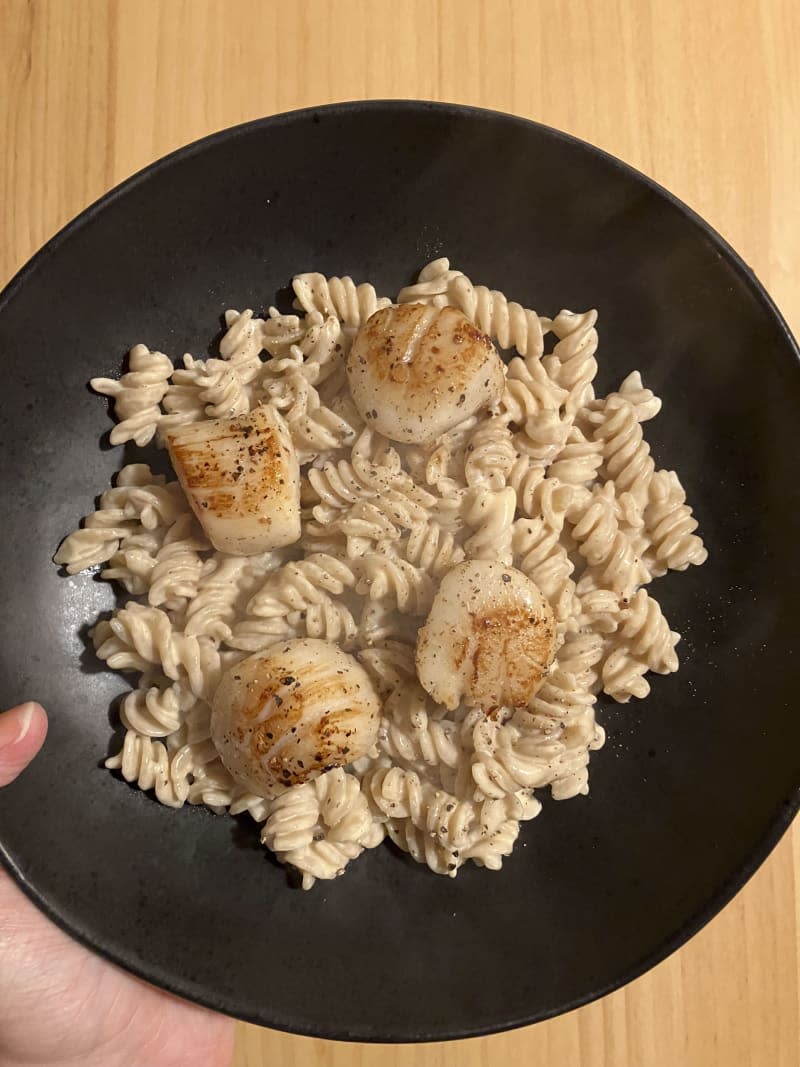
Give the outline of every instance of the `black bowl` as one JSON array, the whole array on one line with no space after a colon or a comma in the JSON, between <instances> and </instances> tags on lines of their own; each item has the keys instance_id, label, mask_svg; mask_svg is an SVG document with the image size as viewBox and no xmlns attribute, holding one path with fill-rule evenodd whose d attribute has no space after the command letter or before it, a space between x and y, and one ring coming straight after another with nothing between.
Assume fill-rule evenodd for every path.
<instances>
[{"instance_id":1,"label":"black bowl","mask_svg":"<svg viewBox=\"0 0 800 1067\"><path fill-rule=\"evenodd\" d=\"M798 805L800 656L794 646L800 587L800 463L792 434L800 411L799 352L778 312L744 263L703 221L649 180L590 146L522 119L460 107L404 102L370 102L301 111L228 130L179 151L112 191L47 244L0 296L0 346L5 384L0 455L5 506L2 558L5 599L0 655L0 703L38 697L52 712L51 733L43 754L0 798L2 857L31 897L69 932L132 971L189 998L260 1024L329 1037L371 1040L424 1040L468 1036L528 1023L579 1005L635 977L684 942L739 889L786 829ZM108 709L125 684L84 652L84 626L113 604L113 590L84 576L65 579L51 563L52 552L124 460L119 450L97 447L108 426L106 407L85 385L93 374L117 374L125 351L139 339L179 357L186 349L202 355L225 307L266 307L295 272L313 269L368 279L392 293L429 259L444 252L470 276L548 314L563 307L600 309L600 388L608 388L635 367L664 399L664 411L648 431L658 465L679 470L710 550L708 565L661 581L658 595L674 628L683 633L681 672L656 681L646 703L599 708L609 744L592 759L592 797L545 806L499 874L466 868L455 881L439 878L385 846L365 855L338 881L299 893L263 852L252 827L199 810L169 811L98 768L110 739Z\"/></svg>"}]
</instances>

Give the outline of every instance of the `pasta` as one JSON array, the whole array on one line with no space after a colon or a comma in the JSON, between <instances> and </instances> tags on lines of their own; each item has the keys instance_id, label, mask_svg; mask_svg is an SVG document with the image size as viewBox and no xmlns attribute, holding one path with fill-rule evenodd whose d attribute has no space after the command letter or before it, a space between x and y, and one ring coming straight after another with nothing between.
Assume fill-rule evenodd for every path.
<instances>
[{"instance_id":1,"label":"pasta","mask_svg":"<svg viewBox=\"0 0 800 1067\"><path fill-rule=\"evenodd\" d=\"M391 304L391 299L378 297L372 284L364 283L358 285L348 276L341 278L334 277L329 279L318 273L307 273L296 276L292 283L298 308L308 313L318 312L324 315L334 314L345 326L358 328L376 311Z\"/></svg>"},{"instance_id":2,"label":"pasta","mask_svg":"<svg viewBox=\"0 0 800 1067\"><path fill-rule=\"evenodd\" d=\"M396 483L406 484L401 475L400 459L396 451L384 439L364 428L354 443L350 459L326 462L320 467L311 466L308 471L308 483L323 509L314 508L313 514L318 521L325 522L324 516L353 505L361 499L372 499Z\"/></svg>"},{"instance_id":3,"label":"pasta","mask_svg":"<svg viewBox=\"0 0 800 1067\"><path fill-rule=\"evenodd\" d=\"M133 440L140 447L149 444L156 432L161 413L159 405L168 389L168 382L174 370L171 360L164 354L150 351L144 344L137 344L131 351L129 357L129 371L117 381L103 378L93 378L90 384L95 391L115 398L114 413L119 422L110 433L110 442L113 446Z\"/></svg>"},{"instance_id":4,"label":"pasta","mask_svg":"<svg viewBox=\"0 0 800 1067\"><path fill-rule=\"evenodd\" d=\"M373 679L379 692L384 696L393 691L405 681L415 677L414 646L402 642L388 639L376 645L362 649L359 653L359 659Z\"/></svg>"},{"instance_id":5,"label":"pasta","mask_svg":"<svg viewBox=\"0 0 800 1067\"><path fill-rule=\"evenodd\" d=\"M351 567L345 562L327 554L309 555L305 560L289 563L272 574L263 587L253 596L248 605L248 612L254 615L268 617L283 616L292 611L306 611L311 605L325 602L330 594L340 595L345 589L354 586L356 580Z\"/></svg>"},{"instance_id":6,"label":"pasta","mask_svg":"<svg viewBox=\"0 0 800 1067\"><path fill-rule=\"evenodd\" d=\"M232 635L231 627L237 617L239 602L254 592L254 585L264 574L271 561L271 553L266 553L261 557L228 557L221 554L205 562L197 587L196 594L187 606L184 631L189 636L207 636L219 642L228 642Z\"/></svg>"},{"instance_id":7,"label":"pasta","mask_svg":"<svg viewBox=\"0 0 800 1067\"><path fill-rule=\"evenodd\" d=\"M120 770L126 781L135 783L143 790L154 789L156 797L162 804L172 807L181 807L187 798L189 790L187 781L173 778L169 757L165 745L159 741L154 741L129 729L126 733L121 751L116 755L106 760L105 765L109 770Z\"/></svg>"},{"instance_id":8,"label":"pasta","mask_svg":"<svg viewBox=\"0 0 800 1067\"><path fill-rule=\"evenodd\" d=\"M408 536L399 543L398 549L407 561L435 578L440 578L453 566L465 559L465 550L456 541L453 534L443 529L435 520L423 521L410 524Z\"/></svg>"},{"instance_id":9,"label":"pasta","mask_svg":"<svg viewBox=\"0 0 800 1067\"><path fill-rule=\"evenodd\" d=\"M602 445L603 464L607 480L612 481L618 494L630 492L640 507L644 505L655 469L649 446L644 439L637 411L633 404L621 395L607 400L599 416L599 420L594 432L594 439Z\"/></svg>"},{"instance_id":10,"label":"pasta","mask_svg":"<svg viewBox=\"0 0 800 1067\"><path fill-rule=\"evenodd\" d=\"M123 699L120 711L120 717L124 726L138 734L150 737L164 737L177 732L183 721L185 713L197 703L197 697L185 686L181 682L170 683L165 677L159 685L148 673L142 676L138 688L128 693Z\"/></svg>"},{"instance_id":11,"label":"pasta","mask_svg":"<svg viewBox=\"0 0 800 1067\"><path fill-rule=\"evenodd\" d=\"M434 581L427 572L400 558L386 553L368 553L352 561L359 576L356 592L373 600L389 600L395 603L399 612L423 616L430 608L434 590Z\"/></svg>"},{"instance_id":12,"label":"pasta","mask_svg":"<svg viewBox=\"0 0 800 1067\"><path fill-rule=\"evenodd\" d=\"M494 491L483 485L479 485L469 492L464 501L463 516L465 524L475 530L465 543L465 551L470 558L494 560L510 566L512 559L512 530L516 506L516 493L510 486Z\"/></svg>"},{"instance_id":13,"label":"pasta","mask_svg":"<svg viewBox=\"0 0 800 1067\"><path fill-rule=\"evenodd\" d=\"M572 417L566 415L565 403L569 395L548 373L543 362L525 363L518 356L510 363L505 389L500 402L501 414L508 422L519 426L513 440L517 450L543 464L551 463L561 450L571 427ZM556 368L560 368L560 363L555 363Z\"/></svg>"},{"instance_id":14,"label":"pasta","mask_svg":"<svg viewBox=\"0 0 800 1067\"><path fill-rule=\"evenodd\" d=\"M694 533L698 525L685 501L685 493L675 471L657 471L650 482L648 501L644 515L644 522L649 543L647 550L647 563L653 577L659 576L669 570L686 570L691 564L700 565L707 559L707 552L700 538Z\"/></svg>"},{"instance_id":15,"label":"pasta","mask_svg":"<svg viewBox=\"0 0 800 1067\"><path fill-rule=\"evenodd\" d=\"M359 780L337 767L319 778L288 790L272 802L261 836L263 842L283 861L302 872L303 888L310 888L316 879L331 879L341 874L347 864L368 848L376 847L383 840L384 832L381 824L372 818Z\"/></svg>"},{"instance_id":16,"label":"pasta","mask_svg":"<svg viewBox=\"0 0 800 1067\"><path fill-rule=\"evenodd\" d=\"M597 371L597 363L594 356L598 343L598 338L596 329L597 311L591 311L578 315L568 311L561 311L551 323L551 329L558 339L552 353L542 359L542 364L554 382L569 393L564 403L565 414L573 416L595 397L592 384Z\"/></svg>"},{"instance_id":17,"label":"pasta","mask_svg":"<svg viewBox=\"0 0 800 1067\"><path fill-rule=\"evenodd\" d=\"M266 847L296 872L303 887L340 875L349 863L386 838L436 873L453 877L467 861L498 871L513 849L522 824L541 813L540 790L562 800L588 793L590 755L605 742L597 716L599 694L623 703L649 694L648 674L678 670L677 640L652 591L655 578L705 562L707 554L677 473L658 469L642 430L662 405L635 370L606 396L595 396L598 345L597 312L561 310L551 320L468 277L443 257L428 264L395 303L428 305L435 310L382 311L392 303L369 283L305 272L293 279L294 313L227 310L218 356L200 360L186 353L176 367L168 356L137 344L120 379L93 378L94 390L113 399L112 444L163 445L175 429L203 420L244 416L265 404L283 421L301 469L299 541L243 558L214 550L179 483L154 474L144 462L125 465L78 530L66 537L53 558L71 574L94 568L132 597L90 631L97 655L112 669L139 677L121 701L122 747L105 765L167 806L203 805L216 814L250 814ZM266 797L230 763L214 721L220 679L248 669L245 658L299 638L324 639L346 650L381 714L377 730L347 763ZM551 666L526 704L473 706L478 688L458 690L452 698L427 682L416 637L451 569L480 566L497 575L510 567L539 587L550 620ZM459 408L458 390L445 401L456 412L438 438L404 425L409 444L387 439L394 430L362 405L348 385L351 365L364 350L364 324L378 311L376 321L430 322L447 315L454 333L481 331L508 353L501 384L479 410Z\"/></svg>"},{"instance_id":18,"label":"pasta","mask_svg":"<svg viewBox=\"0 0 800 1067\"><path fill-rule=\"evenodd\" d=\"M613 482L606 482L603 487L594 490L583 514L574 527L572 532L581 553L592 570L592 577L600 588L608 588L621 594L631 594L641 585L650 580L650 574L636 554L634 545L621 528L617 513Z\"/></svg>"},{"instance_id":19,"label":"pasta","mask_svg":"<svg viewBox=\"0 0 800 1067\"><path fill-rule=\"evenodd\" d=\"M504 488L517 458L512 436L506 423L494 416L480 423L476 429L470 436L466 449L464 472L466 483L470 486L483 483L495 490Z\"/></svg>"},{"instance_id":20,"label":"pasta","mask_svg":"<svg viewBox=\"0 0 800 1067\"><path fill-rule=\"evenodd\" d=\"M354 440L356 431L347 421L330 408L323 405L318 392L305 376L292 367L285 375L267 386L266 393L275 408L283 414L289 429L300 462L305 463L317 458L320 453L340 448Z\"/></svg>"},{"instance_id":21,"label":"pasta","mask_svg":"<svg viewBox=\"0 0 800 1067\"><path fill-rule=\"evenodd\" d=\"M397 302L432 302L440 305L449 304L462 310L479 329L497 341L502 348L515 348L522 355L536 360L542 353L544 331L549 325L548 320L543 320L534 312L514 302L509 302L503 293L474 285L462 272L450 270L449 260L444 258L431 262L421 273L417 285L402 289Z\"/></svg>"},{"instance_id":22,"label":"pasta","mask_svg":"<svg viewBox=\"0 0 800 1067\"><path fill-rule=\"evenodd\" d=\"M552 479L543 479L535 488L532 495L532 505L526 510L535 512L535 519L517 519L512 526L512 548L515 565L536 583L549 601L560 624L565 624L573 616L575 584L571 577L575 567L561 539L572 495L572 488Z\"/></svg>"},{"instance_id":23,"label":"pasta","mask_svg":"<svg viewBox=\"0 0 800 1067\"><path fill-rule=\"evenodd\" d=\"M412 649L411 670L398 678L384 703L384 717L379 734L378 748L396 763L411 768L444 766L451 769L457 768L463 749L460 740L460 725L449 718L436 719L430 712L430 699L416 680ZM364 652L362 659L370 653Z\"/></svg>"}]
</instances>

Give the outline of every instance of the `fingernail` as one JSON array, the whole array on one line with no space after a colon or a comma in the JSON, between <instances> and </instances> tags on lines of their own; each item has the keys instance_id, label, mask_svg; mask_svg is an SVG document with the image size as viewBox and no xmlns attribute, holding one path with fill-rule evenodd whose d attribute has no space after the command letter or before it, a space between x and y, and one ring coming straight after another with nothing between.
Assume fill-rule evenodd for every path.
<instances>
[{"instance_id":1,"label":"fingernail","mask_svg":"<svg viewBox=\"0 0 800 1067\"><path fill-rule=\"evenodd\" d=\"M16 744L22 741L29 731L32 720L34 714L35 706L34 702L28 702L21 706L18 715L18 733L13 743Z\"/></svg>"}]
</instances>

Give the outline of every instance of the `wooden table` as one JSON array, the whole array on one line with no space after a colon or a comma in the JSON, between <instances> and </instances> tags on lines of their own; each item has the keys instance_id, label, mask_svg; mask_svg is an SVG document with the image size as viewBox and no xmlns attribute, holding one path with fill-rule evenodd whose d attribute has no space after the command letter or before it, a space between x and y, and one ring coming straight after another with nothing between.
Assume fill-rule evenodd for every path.
<instances>
[{"instance_id":1,"label":"wooden table","mask_svg":"<svg viewBox=\"0 0 800 1067\"><path fill-rule=\"evenodd\" d=\"M322 102L369 97L418 97L478 104L535 118L594 142L659 180L711 221L735 246L765 282L796 334L800 334L800 204L800 6L793 0L485 0L294 0L290 3L195 0L0 0L0 285L62 225L113 185L161 155L212 131L262 115ZM735 900L687 946L627 988L557 1020L509 1034L446 1045L385 1047L332 1044L241 1026L235 1067L378 1067L547 1063L588 1067L794 1067L800 1064L798 887L800 883L800 829L794 829Z\"/></svg>"}]
</instances>

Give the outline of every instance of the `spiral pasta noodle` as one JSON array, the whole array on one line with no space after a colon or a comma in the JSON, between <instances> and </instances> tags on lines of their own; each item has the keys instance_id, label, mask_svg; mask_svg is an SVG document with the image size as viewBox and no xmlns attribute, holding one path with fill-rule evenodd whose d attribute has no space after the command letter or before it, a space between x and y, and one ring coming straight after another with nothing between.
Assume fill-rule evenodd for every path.
<instances>
[{"instance_id":1,"label":"spiral pasta noodle","mask_svg":"<svg viewBox=\"0 0 800 1067\"><path fill-rule=\"evenodd\" d=\"M191 804L202 804L216 814L222 814L232 808L237 794L237 788L231 776L218 758L194 767L187 800Z\"/></svg>"},{"instance_id":2,"label":"spiral pasta noodle","mask_svg":"<svg viewBox=\"0 0 800 1067\"><path fill-rule=\"evenodd\" d=\"M413 646L398 640L385 639L378 643L362 649L358 654L359 660L369 673L379 692L383 695L390 693L407 681L416 677Z\"/></svg>"},{"instance_id":3,"label":"spiral pasta noodle","mask_svg":"<svg viewBox=\"0 0 800 1067\"><path fill-rule=\"evenodd\" d=\"M241 582L248 569L246 560L231 557L227 559L211 560L205 563L193 598L187 606L184 632L191 636L206 635L220 641L226 640L232 635L231 624L237 615L236 606L241 593Z\"/></svg>"},{"instance_id":4,"label":"spiral pasta noodle","mask_svg":"<svg viewBox=\"0 0 800 1067\"><path fill-rule=\"evenodd\" d=\"M100 624L95 629L95 646L98 657L107 661L111 669L144 671L149 666L158 665L168 678L176 681L185 676L193 694L205 699L213 689L219 674L220 660L218 651L208 639L187 636L174 630L168 615L164 611L132 602L117 612L110 622Z\"/></svg>"},{"instance_id":5,"label":"spiral pasta noodle","mask_svg":"<svg viewBox=\"0 0 800 1067\"><path fill-rule=\"evenodd\" d=\"M655 467L635 409L625 398L606 401L601 420L594 430L594 438L603 445L603 465L608 479L613 481L618 493L630 492L641 506L646 499Z\"/></svg>"},{"instance_id":6,"label":"spiral pasta noodle","mask_svg":"<svg viewBox=\"0 0 800 1067\"><path fill-rule=\"evenodd\" d=\"M452 769L457 767L463 751L459 725L447 718L437 719L430 713L430 700L416 680L411 658L412 671L399 679L385 700L385 715L380 729L378 747L396 763L401 763L413 768L418 765L437 767L442 764ZM369 653L363 652L362 661Z\"/></svg>"},{"instance_id":7,"label":"spiral pasta noodle","mask_svg":"<svg viewBox=\"0 0 800 1067\"><path fill-rule=\"evenodd\" d=\"M651 573L656 577L669 569L683 571L691 565L701 565L707 558L707 552L696 532L698 522L685 502L686 495L675 471L658 471L652 477L649 488L649 497L644 516L644 522L649 543L647 555Z\"/></svg>"},{"instance_id":8,"label":"spiral pasta noodle","mask_svg":"<svg viewBox=\"0 0 800 1067\"><path fill-rule=\"evenodd\" d=\"M517 427L513 440L516 449L541 464L551 463L561 451L572 424L572 417L564 414L561 409L569 394L545 370L543 360L527 364L517 357L510 363L505 389L499 404L498 417Z\"/></svg>"},{"instance_id":9,"label":"spiral pasta noodle","mask_svg":"<svg viewBox=\"0 0 800 1067\"><path fill-rule=\"evenodd\" d=\"M298 373L314 386L321 386L334 377L340 381L344 368L343 356L349 344L338 319L333 315L323 317L315 313L306 317L305 330L289 331L286 335L286 345L273 343L271 358L263 364L264 388L288 372ZM265 324L262 330L262 343L267 347L266 334L269 327ZM277 320L270 320L271 326Z\"/></svg>"},{"instance_id":10,"label":"spiral pasta noodle","mask_svg":"<svg viewBox=\"0 0 800 1067\"><path fill-rule=\"evenodd\" d=\"M565 623L574 614L575 584L571 578L574 568L568 552L560 540L572 494L571 487L546 478L538 483L533 492L534 507L528 509L537 512L534 520L519 519L512 525L512 549L515 565L536 583L550 602L559 623Z\"/></svg>"},{"instance_id":11,"label":"spiral pasta noodle","mask_svg":"<svg viewBox=\"0 0 800 1067\"><path fill-rule=\"evenodd\" d=\"M512 724L500 725L490 720L482 720L475 725L473 736L474 754L472 768L473 779L477 788L483 796L500 800L508 794L515 794L521 789L534 789L548 784L553 776L554 751L533 735L525 736Z\"/></svg>"},{"instance_id":12,"label":"spiral pasta noodle","mask_svg":"<svg viewBox=\"0 0 800 1067\"><path fill-rule=\"evenodd\" d=\"M463 273L458 270L451 270L449 260L443 256L427 264L419 273L417 282L400 290L397 299L397 304L410 303L427 303L437 306L446 306L449 302L449 295L451 284L456 278L463 277Z\"/></svg>"},{"instance_id":13,"label":"spiral pasta noodle","mask_svg":"<svg viewBox=\"0 0 800 1067\"><path fill-rule=\"evenodd\" d=\"M197 703L197 697L185 686L179 682L169 683L167 679L163 685L148 685L148 676L144 675L140 683L140 687L127 694L123 699L120 711L120 716L123 726L137 734L149 737L164 737L174 733L179 729L184 719L185 713Z\"/></svg>"},{"instance_id":14,"label":"spiral pasta noodle","mask_svg":"<svg viewBox=\"0 0 800 1067\"><path fill-rule=\"evenodd\" d=\"M516 494L510 486L495 491L482 484L473 488L466 498L463 514L465 523L474 531L465 543L465 550L470 558L494 560L510 566L512 559L512 529L516 505Z\"/></svg>"},{"instance_id":15,"label":"spiral pasta noodle","mask_svg":"<svg viewBox=\"0 0 800 1067\"><path fill-rule=\"evenodd\" d=\"M154 741L129 729L126 733L122 748L118 754L106 760L105 765L109 770L120 770L126 781L137 784L144 792L153 789L159 802L170 807L181 807L188 797L189 788L187 780L173 773L166 747L161 741Z\"/></svg>"},{"instance_id":16,"label":"spiral pasta noodle","mask_svg":"<svg viewBox=\"0 0 800 1067\"><path fill-rule=\"evenodd\" d=\"M116 487L102 494L99 509L84 519L84 526L66 537L55 554L54 561L64 566L70 575L111 560L123 544L128 545L130 537L140 537L143 529L152 530L174 523L179 516L187 513L187 505L180 495L177 483L164 484L165 478L154 479L147 465L135 464L123 468L119 473Z\"/></svg>"},{"instance_id":17,"label":"spiral pasta noodle","mask_svg":"<svg viewBox=\"0 0 800 1067\"><path fill-rule=\"evenodd\" d=\"M638 422L648 421L653 418L660 412L662 404L660 399L648 388L644 386L641 375L637 370L627 375L616 392L612 392L603 400L595 401L588 405L589 411L601 410L609 400L615 403L621 399L627 401L634 408Z\"/></svg>"},{"instance_id":18,"label":"spiral pasta noodle","mask_svg":"<svg viewBox=\"0 0 800 1067\"><path fill-rule=\"evenodd\" d=\"M131 441L140 447L147 445L154 437L161 417L160 403L168 388L168 381L174 370L172 361L162 353L152 351L142 344L137 344L131 350L129 357L130 370L117 381L106 378L93 378L90 383L94 391L114 398L114 411L118 422L110 434L110 444L116 445Z\"/></svg>"},{"instance_id":19,"label":"spiral pasta noodle","mask_svg":"<svg viewBox=\"0 0 800 1067\"><path fill-rule=\"evenodd\" d=\"M607 482L602 489L595 490L585 511L572 531L580 552L594 572L593 578L602 588L609 588L622 594L631 594L641 585L650 580L650 574L636 554L635 547L621 529L616 512L613 482Z\"/></svg>"},{"instance_id":20,"label":"spiral pasta noodle","mask_svg":"<svg viewBox=\"0 0 800 1067\"><path fill-rule=\"evenodd\" d=\"M375 847L383 838L383 829L372 819L358 779L338 767L314 780L294 787L273 800L261 834L262 840L282 861L291 865L301 873L304 888L310 888L317 879L329 880L341 874L347 864L368 848Z\"/></svg>"},{"instance_id":21,"label":"spiral pasta noodle","mask_svg":"<svg viewBox=\"0 0 800 1067\"><path fill-rule=\"evenodd\" d=\"M468 486L484 484L495 491L504 488L517 457L511 433L504 421L495 416L480 424L470 437L467 445L464 472L465 480Z\"/></svg>"},{"instance_id":22,"label":"spiral pasta noodle","mask_svg":"<svg viewBox=\"0 0 800 1067\"><path fill-rule=\"evenodd\" d=\"M640 589L630 600L628 607L623 612L623 621L619 631L620 639L625 641L632 654L644 658L650 671L663 674L675 672L678 667L678 660L675 648L680 635L671 631L658 603L645 589Z\"/></svg>"},{"instance_id":23,"label":"spiral pasta noodle","mask_svg":"<svg viewBox=\"0 0 800 1067\"><path fill-rule=\"evenodd\" d=\"M450 568L465 559L465 551L456 541L453 535L435 521L423 521L410 524L408 536L399 544L398 552L402 552L404 559L416 567L427 572L435 579L441 578Z\"/></svg>"},{"instance_id":24,"label":"spiral pasta noodle","mask_svg":"<svg viewBox=\"0 0 800 1067\"><path fill-rule=\"evenodd\" d=\"M299 636L301 631L300 618L291 623L288 615L267 618L256 616L241 616L231 627L231 635L225 639L226 645L232 649L251 653L264 650L279 641Z\"/></svg>"},{"instance_id":25,"label":"spiral pasta noodle","mask_svg":"<svg viewBox=\"0 0 800 1067\"><path fill-rule=\"evenodd\" d=\"M167 538L155 556L152 569L149 574L148 603L156 607L164 607L171 610L180 610L197 595L200 580L204 566L204 561L198 553L198 548L205 548L207 543L203 540L197 541L188 536L184 537Z\"/></svg>"},{"instance_id":26,"label":"spiral pasta noodle","mask_svg":"<svg viewBox=\"0 0 800 1067\"><path fill-rule=\"evenodd\" d=\"M542 360L542 364L554 382L567 391L568 395L564 404L566 414L572 416L594 398L592 384L597 373L595 354L598 344L598 337L596 329L597 312L593 310L580 315L563 309L552 322L550 327L558 339L552 353Z\"/></svg>"},{"instance_id":27,"label":"spiral pasta noodle","mask_svg":"<svg viewBox=\"0 0 800 1067\"><path fill-rule=\"evenodd\" d=\"M402 529L412 528L427 518L426 510L399 490L389 489L374 497L358 501L345 509L333 508L329 509L321 505L314 508L312 513L320 524L308 523L307 532L324 532L329 536L342 535L348 546L348 557L362 555L372 547L371 542L394 541L400 539Z\"/></svg>"},{"instance_id":28,"label":"spiral pasta noodle","mask_svg":"<svg viewBox=\"0 0 800 1067\"><path fill-rule=\"evenodd\" d=\"M658 604L645 590L641 589L636 593L623 613L623 622L618 631L618 643L604 663L602 677L605 691L617 701L626 702L633 696L642 698L650 692L650 684L644 676L648 671L664 674L678 670L678 660L675 648L680 636L671 630Z\"/></svg>"},{"instance_id":29,"label":"spiral pasta noodle","mask_svg":"<svg viewBox=\"0 0 800 1067\"><path fill-rule=\"evenodd\" d=\"M504 349L514 348L523 356L531 360L538 358L543 350L543 335L545 327L549 327L549 320L542 320L535 312L507 299L503 293L496 290L490 290L484 286L474 286L465 275L454 279L450 292L454 306L458 307L478 328L491 337Z\"/></svg>"},{"instance_id":30,"label":"spiral pasta noodle","mask_svg":"<svg viewBox=\"0 0 800 1067\"><path fill-rule=\"evenodd\" d=\"M434 584L429 574L398 557L382 553L368 553L353 561L354 572L360 577L355 591L374 600L388 599L394 602L401 613L423 615L427 613L433 600Z\"/></svg>"},{"instance_id":31,"label":"spiral pasta noodle","mask_svg":"<svg viewBox=\"0 0 800 1067\"><path fill-rule=\"evenodd\" d=\"M549 466L547 470L548 477L577 488L584 488L595 481L597 473L603 462L602 442L587 438L578 426L572 426L567 436L563 447L558 456Z\"/></svg>"},{"instance_id":32,"label":"spiral pasta noodle","mask_svg":"<svg viewBox=\"0 0 800 1067\"><path fill-rule=\"evenodd\" d=\"M390 818L386 820L386 833L394 845L403 851L409 853L415 861L425 865L434 873L451 877L455 877L460 866L458 853L443 846L428 834L416 827L410 819Z\"/></svg>"},{"instance_id":33,"label":"spiral pasta noodle","mask_svg":"<svg viewBox=\"0 0 800 1067\"><path fill-rule=\"evenodd\" d=\"M288 563L270 576L264 586L253 596L248 605L248 613L267 617L282 616L291 611L306 611L311 605L325 602L330 594L341 594L345 589L354 586L357 579L352 569L347 563L332 556L321 553L308 556L305 560Z\"/></svg>"},{"instance_id":34,"label":"spiral pasta noodle","mask_svg":"<svg viewBox=\"0 0 800 1067\"><path fill-rule=\"evenodd\" d=\"M580 595L580 612L578 622L580 628L599 634L611 634L616 632L622 620L621 613L622 598L611 590L605 589L592 589Z\"/></svg>"},{"instance_id":35,"label":"spiral pasta noodle","mask_svg":"<svg viewBox=\"0 0 800 1067\"><path fill-rule=\"evenodd\" d=\"M261 342L264 350L274 359L279 360L287 354L293 345L299 344L311 326L319 324L325 317L317 311L313 311L301 317L295 314L282 314L274 307L269 307L268 316L264 321L261 331Z\"/></svg>"},{"instance_id":36,"label":"spiral pasta noodle","mask_svg":"<svg viewBox=\"0 0 800 1067\"><path fill-rule=\"evenodd\" d=\"M317 391L303 375L290 370L285 376L267 387L267 393L275 408L283 414L299 458L304 463L313 460L321 453L339 448L355 439L355 430L348 422L329 408L323 405Z\"/></svg>"},{"instance_id":37,"label":"spiral pasta noodle","mask_svg":"<svg viewBox=\"0 0 800 1067\"><path fill-rule=\"evenodd\" d=\"M509 471L508 482L515 492L517 497L517 508L526 516L532 518L538 516L538 500L537 489L545 476L546 467L534 461L528 456L518 455Z\"/></svg>"},{"instance_id":38,"label":"spiral pasta noodle","mask_svg":"<svg viewBox=\"0 0 800 1067\"><path fill-rule=\"evenodd\" d=\"M601 633L576 631L567 632L562 646L557 655L557 669L572 676L580 689L594 694L600 687L601 667L608 648L608 639Z\"/></svg>"},{"instance_id":39,"label":"spiral pasta noodle","mask_svg":"<svg viewBox=\"0 0 800 1067\"><path fill-rule=\"evenodd\" d=\"M69 574L75 574L111 560L119 550L121 542L135 529L135 521L127 520L122 509L103 508L86 518L84 527L75 531L64 540L55 555L54 560L57 564L63 565Z\"/></svg>"},{"instance_id":40,"label":"spiral pasta noodle","mask_svg":"<svg viewBox=\"0 0 800 1067\"><path fill-rule=\"evenodd\" d=\"M278 561L274 553L268 552L256 557L234 557L218 554L205 562L195 595L186 607L184 632L189 636L207 636L218 642L227 642L232 636L232 627L244 608L271 567Z\"/></svg>"},{"instance_id":41,"label":"spiral pasta noodle","mask_svg":"<svg viewBox=\"0 0 800 1067\"><path fill-rule=\"evenodd\" d=\"M164 476L154 476L146 464L129 464L119 471L116 486L101 495L101 508L119 508L127 519L134 520L150 531L161 525L171 525L180 515L188 513L189 507L177 481L167 483Z\"/></svg>"},{"instance_id":42,"label":"spiral pasta noodle","mask_svg":"<svg viewBox=\"0 0 800 1067\"><path fill-rule=\"evenodd\" d=\"M107 560L100 573L104 580L117 582L128 592L135 595L142 595L148 593L151 575L156 563L156 557L164 542L165 536L170 527L160 527L153 531L141 529L137 532L123 538L117 551Z\"/></svg>"},{"instance_id":43,"label":"spiral pasta noodle","mask_svg":"<svg viewBox=\"0 0 800 1067\"><path fill-rule=\"evenodd\" d=\"M375 288L369 283L356 284L349 276L328 278L318 273L306 273L295 276L292 283L298 307L307 313L318 312L325 316L333 314L346 326L358 328L377 310L387 306L392 302L387 298L378 297Z\"/></svg>"},{"instance_id":44,"label":"spiral pasta noodle","mask_svg":"<svg viewBox=\"0 0 800 1067\"><path fill-rule=\"evenodd\" d=\"M235 647L253 651L268 646L283 636L303 635L335 641L349 646L357 631L357 625L351 611L335 597L355 584L356 576L349 564L323 553L317 553L301 561L288 563L270 576L260 590L253 595L247 607L250 618L234 628L229 643Z\"/></svg>"},{"instance_id":45,"label":"spiral pasta noodle","mask_svg":"<svg viewBox=\"0 0 800 1067\"><path fill-rule=\"evenodd\" d=\"M263 341L264 319L255 318L252 309L247 309L240 313L232 308L225 312L224 318L226 331L220 342L219 349L221 358L237 368L244 381L253 381L258 375L261 369L261 355L264 350Z\"/></svg>"},{"instance_id":46,"label":"spiral pasta noodle","mask_svg":"<svg viewBox=\"0 0 800 1067\"><path fill-rule=\"evenodd\" d=\"M404 487L407 481L402 477L400 459L395 450L388 446L388 442L368 430L363 430L355 441L350 460L328 461L320 467L309 467L308 481L319 503L313 510L314 517L321 522L337 510L350 507L361 500L374 498L397 483Z\"/></svg>"},{"instance_id":47,"label":"spiral pasta noodle","mask_svg":"<svg viewBox=\"0 0 800 1067\"><path fill-rule=\"evenodd\" d=\"M285 618L296 635L323 639L341 644L348 651L353 645L358 629L354 616L349 608L343 603L338 602L332 598L328 597L319 602L310 605L303 611L292 611Z\"/></svg>"}]
</instances>

